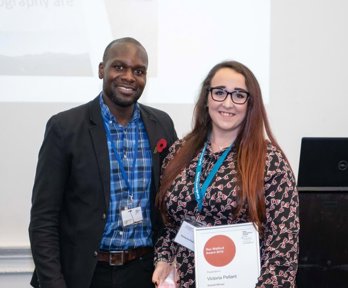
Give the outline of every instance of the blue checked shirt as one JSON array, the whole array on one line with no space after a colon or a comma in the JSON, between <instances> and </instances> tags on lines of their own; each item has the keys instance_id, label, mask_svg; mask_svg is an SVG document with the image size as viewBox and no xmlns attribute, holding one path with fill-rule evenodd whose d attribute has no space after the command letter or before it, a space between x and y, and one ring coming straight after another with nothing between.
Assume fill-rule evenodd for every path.
<instances>
[{"instance_id":1,"label":"blue checked shirt","mask_svg":"<svg viewBox=\"0 0 348 288\"><path fill-rule=\"evenodd\" d=\"M148 137L145 128L143 121L141 120L139 107L135 104L135 109L131 121L125 126L120 125L115 118L110 112L101 95L100 100L101 111L106 127L108 127L113 142L124 167L130 186L130 192L128 188L125 179L123 179L119 164L117 160L109 138L108 145L110 164L110 201L106 224L100 247L101 250L111 251L124 250L142 246L152 246L152 233L150 215L150 191L151 177L152 155ZM141 207L143 219L141 223L134 224L124 227L122 224L121 211L126 208L130 208ZM133 167L134 149L137 149L135 167ZM138 133L138 147L135 147L136 137L136 133Z\"/></svg>"}]
</instances>

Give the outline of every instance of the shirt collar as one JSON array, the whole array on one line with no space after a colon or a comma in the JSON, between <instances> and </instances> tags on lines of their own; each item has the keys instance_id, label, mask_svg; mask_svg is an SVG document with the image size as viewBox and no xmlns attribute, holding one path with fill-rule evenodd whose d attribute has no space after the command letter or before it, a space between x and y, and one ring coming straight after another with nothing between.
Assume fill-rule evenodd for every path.
<instances>
[{"instance_id":1,"label":"shirt collar","mask_svg":"<svg viewBox=\"0 0 348 288\"><path fill-rule=\"evenodd\" d=\"M107 121L112 121L118 123L118 122L115 116L110 112L109 108L105 103L103 99L103 93L101 92L99 97L99 101L103 118ZM140 111L139 104L136 102L134 106L135 108L133 112L132 118L129 123L129 124L134 123L140 119Z\"/></svg>"}]
</instances>

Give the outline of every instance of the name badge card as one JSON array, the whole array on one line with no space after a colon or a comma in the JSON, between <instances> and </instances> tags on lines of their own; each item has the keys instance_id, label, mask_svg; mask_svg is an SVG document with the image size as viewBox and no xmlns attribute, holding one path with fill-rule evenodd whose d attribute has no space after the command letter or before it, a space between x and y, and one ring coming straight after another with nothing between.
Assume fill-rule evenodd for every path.
<instances>
[{"instance_id":1,"label":"name badge card","mask_svg":"<svg viewBox=\"0 0 348 288\"><path fill-rule=\"evenodd\" d=\"M123 226L125 227L134 224L142 223L143 219L141 207L134 207L136 208L126 209L121 211L122 221Z\"/></svg>"},{"instance_id":2,"label":"name badge card","mask_svg":"<svg viewBox=\"0 0 348 288\"><path fill-rule=\"evenodd\" d=\"M204 288L207 287L224 287L229 288L233 287L248 288L254 288L260 273L260 259L259 236L258 232L255 228L252 223L242 223L240 224L227 225L208 227L202 227L194 228L195 267L196 279L196 287Z\"/></svg>"},{"instance_id":3,"label":"name badge card","mask_svg":"<svg viewBox=\"0 0 348 288\"><path fill-rule=\"evenodd\" d=\"M188 222L187 221L183 221L175 238L174 241L183 246L189 249L194 251L194 230L195 226Z\"/></svg>"}]
</instances>

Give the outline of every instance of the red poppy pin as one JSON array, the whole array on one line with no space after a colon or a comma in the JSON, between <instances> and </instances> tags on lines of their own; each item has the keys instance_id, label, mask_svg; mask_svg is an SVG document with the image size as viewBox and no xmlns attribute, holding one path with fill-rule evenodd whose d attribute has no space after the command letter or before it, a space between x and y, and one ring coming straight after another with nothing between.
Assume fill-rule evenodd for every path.
<instances>
[{"instance_id":1,"label":"red poppy pin","mask_svg":"<svg viewBox=\"0 0 348 288\"><path fill-rule=\"evenodd\" d=\"M160 153L167 147L167 143L166 139L162 138L157 142L155 149L154 148L154 153L158 153L156 152Z\"/></svg>"}]
</instances>

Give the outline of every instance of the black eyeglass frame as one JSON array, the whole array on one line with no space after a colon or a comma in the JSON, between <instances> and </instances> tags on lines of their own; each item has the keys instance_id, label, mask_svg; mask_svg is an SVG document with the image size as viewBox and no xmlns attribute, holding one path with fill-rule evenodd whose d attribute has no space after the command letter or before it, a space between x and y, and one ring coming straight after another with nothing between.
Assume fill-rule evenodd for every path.
<instances>
[{"instance_id":1,"label":"black eyeglass frame","mask_svg":"<svg viewBox=\"0 0 348 288\"><path fill-rule=\"evenodd\" d=\"M245 104L251 96L249 92L244 90L238 89L236 89L230 92L223 88L219 87L211 87L206 90L209 92L210 92L212 99L217 102L224 102L229 95L231 96L231 99L234 104L241 105ZM242 92L248 95L246 97L244 102L242 103L236 103L233 99L233 94L234 94L238 92ZM216 100L213 96L212 90L217 89L224 91L226 94L225 98L220 100Z\"/></svg>"}]
</instances>

